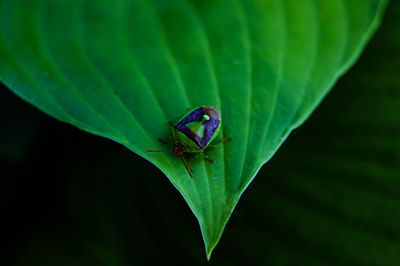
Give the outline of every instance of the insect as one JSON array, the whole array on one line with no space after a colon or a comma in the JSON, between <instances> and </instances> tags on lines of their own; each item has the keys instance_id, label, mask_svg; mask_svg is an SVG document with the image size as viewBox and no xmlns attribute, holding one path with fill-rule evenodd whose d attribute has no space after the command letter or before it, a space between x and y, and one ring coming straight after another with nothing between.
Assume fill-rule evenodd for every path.
<instances>
[{"instance_id":1,"label":"insect","mask_svg":"<svg viewBox=\"0 0 400 266\"><path fill-rule=\"evenodd\" d=\"M188 113L184 116L173 126L172 135L175 144L172 151L175 156L179 157L191 177L193 171L190 166L185 160L183 156L186 153L202 153L218 135L220 129L221 119L220 111L216 107L208 106L202 106ZM149 152L169 152L171 151L159 150L146 150ZM204 157L211 162L214 162L206 156ZM231 141L228 137L225 141ZM167 143L161 139L158 139L162 142Z\"/></svg>"}]
</instances>

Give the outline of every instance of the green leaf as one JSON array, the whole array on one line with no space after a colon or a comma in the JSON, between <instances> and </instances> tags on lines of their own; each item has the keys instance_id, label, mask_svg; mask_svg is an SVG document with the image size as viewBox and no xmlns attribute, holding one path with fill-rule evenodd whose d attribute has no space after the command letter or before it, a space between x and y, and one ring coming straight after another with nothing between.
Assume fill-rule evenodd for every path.
<instances>
[{"instance_id":1,"label":"green leaf","mask_svg":"<svg viewBox=\"0 0 400 266\"><path fill-rule=\"evenodd\" d=\"M162 0L154 1L60 0L56 1L34 0L0 0L0 80L18 95L53 117L72 124L84 130L116 141L155 164L182 194L200 223L208 258L216 245L239 198L259 169L270 158L292 130L303 123L340 75L353 63L377 26L387 0L332 1L316 0L263 1L259 0L229 2L221 0L195 1ZM166 149L157 139L167 137L169 133L168 121L175 122L189 109L204 105L214 105L222 109L222 136L234 139L206 152L215 160L214 165L204 161L202 155L188 158L194 170L194 179L190 178L179 160L170 154L146 153L146 149ZM140 175L131 178L148 178Z\"/></svg>"}]
</instances>

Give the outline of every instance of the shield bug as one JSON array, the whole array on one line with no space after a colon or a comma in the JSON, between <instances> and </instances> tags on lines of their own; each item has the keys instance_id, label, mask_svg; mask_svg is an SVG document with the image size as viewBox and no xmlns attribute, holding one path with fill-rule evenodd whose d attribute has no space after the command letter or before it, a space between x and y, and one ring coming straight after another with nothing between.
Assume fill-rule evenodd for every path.
<instances>
[{"instance_id":1,"label":"shield bug","mask_svg":"<svg viewBox=\"0 0 400 266\"><path fill-rule=\"evenodd\" d=\"M190 165L189 165L182 156L186 153L202 153L216 137L219 133L221 121L220 111L216 107L208 106L203 106L191 111L184 116L174 125L173 124L172 134L174 141L174 146L172 151L174 155L180 158L190 176L192 177ZM146 150L149 152L169 152L171 151L157 150ZM208 158L208 160L212 162L212 160Z\"/></svg>"}]
</instances>

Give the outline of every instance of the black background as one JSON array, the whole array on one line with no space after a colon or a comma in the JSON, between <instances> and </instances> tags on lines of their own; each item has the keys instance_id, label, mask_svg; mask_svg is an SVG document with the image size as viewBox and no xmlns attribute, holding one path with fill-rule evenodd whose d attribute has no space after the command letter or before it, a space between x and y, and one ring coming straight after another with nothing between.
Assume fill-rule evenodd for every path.
<instances>
[{"instance_id":1,"label":"black background","mask_svg":"<svg viewBox=\"0 0 400 266\"><path fill-rule=\"evenodd\" d=\"M381 139L400 145L399 107L400 103L400 83L396 73L400 73L399 3L394 1L388 9L382 26L354 68L342 78L305 125L294 131L274 157L261 171L243 195L209 263L207 262L198 223L187 205L165 176L145 160L112 141L83 132L70 125L54 120L18 98L4 87L0 87L0 158L1 184L0 190L1 226L1 239L4 245L2 259L5 265L273 265L400 265L400 230L386 226L385 217L391 217L398 222L396 189L399 183L388 183L388 168L400 174L400 147L393 144L383 147ZM369 201L357 196L359 186L369 192L376 188L393 196L393 205L378 213L368 208ZM366 176L355 163L361 159L368 163L381 166L382 170ZM349 228L354 231L361 230L385 240L376 242L346 232ZM304 176L311 176L317 186L308 191L300 186ZM331 158L348 158L349 165L325 167ZM351 205L354 215L345 216L340 204L348 198L355 200L342 206ZM357 146L339 144L354 139L366 139L365 143ZM329 196L318 201L313 193L323 189ZM293 186L293 180L299 181L300 185Z\"/></svg>"}]
</instances>

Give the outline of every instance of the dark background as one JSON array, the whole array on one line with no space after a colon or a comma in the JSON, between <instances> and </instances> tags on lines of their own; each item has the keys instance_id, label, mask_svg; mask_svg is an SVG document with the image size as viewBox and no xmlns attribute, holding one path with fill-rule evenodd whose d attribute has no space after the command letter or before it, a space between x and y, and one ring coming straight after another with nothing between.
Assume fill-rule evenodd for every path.
<instances>
[{"instance_id":1,"label":"dark background","mask_svg":"<svg viewBox=\"0 0 400 266\"><path fill-rule=\"evenodd\" d=\"M47 116L15 96L4 87L0 87L0 169L1 173L0 200L1 215L2 265L269 265L400 265L400 3L393 0L386 13L383 24L356 65L342 78L305 124L294 131L270 162L264 166L242 197L209 263L207 263L199 226L186 203L164 175L148 162L114 142L84 132Z\"/></svg>"}]
</instances>

